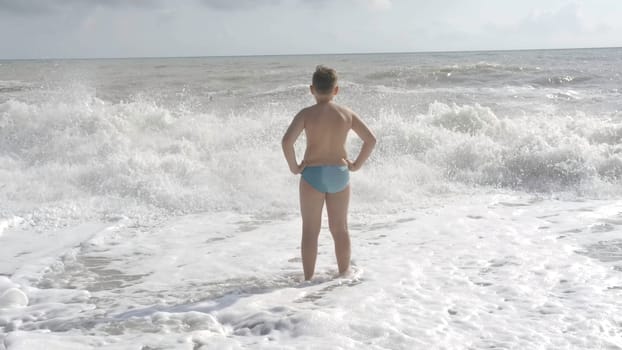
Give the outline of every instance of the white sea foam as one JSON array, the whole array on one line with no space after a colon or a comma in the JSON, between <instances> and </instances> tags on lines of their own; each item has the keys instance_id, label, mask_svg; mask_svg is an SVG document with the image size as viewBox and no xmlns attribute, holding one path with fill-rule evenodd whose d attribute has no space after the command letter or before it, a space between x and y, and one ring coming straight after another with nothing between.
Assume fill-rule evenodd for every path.
<instances>
[{"instance_id":1,"label":"white sea foam","mask_svg":"<svg viewBox=\"0 0 622 350\"><path fill-rule=\"evenodd\" d=\"M10 288L3 291L0 295L0 308L8 308L23 307L28 305L28 297L20 289L16 288Z\"/></svg>"},{"instance_id":2,"label":"white sea foam","mask_svg":"<svg viewBox=\"0 0 622 350\"><path fill-rule=\"evenodd\" d=\"M3 232L7 229L18 225L23 222L23 218L15 216L9 219L0 219L0 236L2 236Z\"/></svg>"},{"instance_id":3,"label":"white sea foam","mask_svg":"<svg viewBox=\"0 0 622 350\"><path fill-rule=\"evenodd\" d=\"M278 148L280 134L292 115L274 107L226 116L207 113L183 115L152 103L139 101L111 105L91 96L86 102L75 104L61 102L36 105L13 101L0 104L3 125L1 147L3 151L3 200L16 214L36 220L57 220L59 215L43 211L64 211L63 217L86 217L127 214L127 210L142 212L155 210L165 213L187 213L228 209L255 212L257 200L270 203L270 211L286 211L296 204L287 188L295 182L287 173ZM425 113L410 117L388 109L368 121L379 137L379 147L366 170L373 173L393 173L388 187L385 178L361 176L362 186L369 188L370 199L379 199L373 188L382 188L387 198L398 198L405 192L426 196L427 188L458 188L465 185L491 186L540 192L547 194L561 192L588 195L595 198L619 195L622 176L622 155L617 130L621 128L619 121L562 116L499 117L491 108L477 104L464 106L433 102ZM349 149L353 155L359 144L352 139ZM407 166L390 169L398 161Z\"/></svg>"},{"instance_id":4,"label":"white sea foam","mask_svg":"<svg viewBox=\"0 0 622 350\"><path fill-rule=\"evenodd\" d=\"M77 346L122 349L140 346L172 348L180 346L215 348L297 348L308 346L380 349L407 349L437 346L456 348L465 344L471 347L531 348L545 344L553 348L613 347L622 345L615 330L620 321L622 276L615 268L621 260L607 260L607 247L585 243L619 238L621 203L597 201L584 202L532 201L528 198L494 196L460 200L437 208L406 210L399 214L354 216L352 222L354 268L363 272L345 279L335 278L336 270L330 239L322 234L316 283L302 283L298 254L298 219L268 220L235 213L185 216L151 229L124 225L99 233L83 243L78 250L61 259L57 268L44 271L38 283L25 289L31 304L3 311L2 324L5 329L21 329L4 339L9 348L46 343L50 349ZM595 230L595 225L609 221L610 230ZM50 329L52 333L42 333L36 329Z\"/></svg>"}]
</instances>

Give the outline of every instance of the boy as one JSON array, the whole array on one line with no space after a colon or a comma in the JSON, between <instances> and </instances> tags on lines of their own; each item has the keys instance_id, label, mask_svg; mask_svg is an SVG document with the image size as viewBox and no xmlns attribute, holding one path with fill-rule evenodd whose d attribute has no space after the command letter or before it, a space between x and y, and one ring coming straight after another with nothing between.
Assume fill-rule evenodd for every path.
<instances>
[{"instance_id":1,"label":"boy","mask_svg":"<svg viewBox=\"0 0 622 350\"><path fill-rule=\"evenodd\" d=\"M319 65L313 75L310 90L316 101L315 105L303 109L296 115L282 139L282 147L291 172L295 174L302 174L300 182L300 205L302 220L302 232L301 251L305 281L313 277L317 255L318 237L320 232L323 206L326 203L330 232L334 240L335 250L340 276L349 271L350 261L350 241L347 224L347 216L350 193L349 178L349 171L357 171L369 157L376 143L376 137L354 112L331 101L339 91L336 70ZM348 160L345 143L350 128L364 141L357 158L353 161ZM294 147L294 143L304 129L307 143L303 161L297 165Z\"/></svg>"}]
</instances>

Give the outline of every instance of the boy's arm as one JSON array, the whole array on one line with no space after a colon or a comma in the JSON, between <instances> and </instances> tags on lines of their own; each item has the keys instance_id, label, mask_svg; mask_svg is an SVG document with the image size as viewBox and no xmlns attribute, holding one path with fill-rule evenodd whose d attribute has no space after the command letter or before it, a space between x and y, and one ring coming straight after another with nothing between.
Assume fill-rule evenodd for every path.
<instances>
[{"instance_id":1,"label":"boy's arm","mask_svg":"<svg viewBox=\"0 0 622 350\"><path fill-rule=\"evenodd\" d=\"M291 172L294 174L298 174L303 171L304 165L304 161L299 165L297 164L296 159L295 153L294 144L300 134L304 129L304 116L302 112L299 112L294 118L282 139L282 145L283 151Z\"/></svg>"},{"instance_id":2,"label":"boy's arm","mask_svg":"<svg viewBox=\"0 0 622 350\"><path fill-rule=\"evenodd\" d=\"M354 171L360 169L365 161L369 158L376 143L376 137L372 132L356 113L352 112L352 130L363 140L363 144L360 151L358 156L355 161L349 164L349 170Z\"/></svg>"}]
</instances>

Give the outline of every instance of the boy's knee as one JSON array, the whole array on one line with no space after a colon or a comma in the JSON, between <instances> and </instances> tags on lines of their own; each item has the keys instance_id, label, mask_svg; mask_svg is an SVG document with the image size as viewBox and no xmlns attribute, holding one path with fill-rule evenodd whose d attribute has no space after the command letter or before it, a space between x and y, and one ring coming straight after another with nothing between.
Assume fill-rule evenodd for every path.
<instances>
[{"instance_id":1,"label":"boy's knee","mask_svg":"<svg viewBox=\"0 0 622 350\"><path fill-rule=\"evenodd\" d=\"M339 227L331 227L329 229L333 237L343 239L349 238L348 237L349 234L347 228Z\"/></svg>"},{"instance_id":2,"label":"boy's knee","mask_svg":"<svg viewBox=\"0 0 622 350\"><path fill-rule=\"evenodd\" d=\"M308 233L310 234L303 234L301 239L303 243L314 243L318 241L318 235L313 233Z\"/></svg>"},{"instance_id":3,"label":"boy's knee","mask_svg":"<svg viewBox=\"0 0 622 350\"><path fill-rule=\"evenodd\" d=\"M332 223L329 219L329 231L332 233L340 233L347 232L348 230L347 224L343 222L336 222Z\"/></svg>"},{"instance_id":4,"label":"boy's knee","mask_svg":"<svg viewBox=\"0 0 622 350\"><path fill-rule=\"evenodd\" d=\"M318 236L321 230L321 228L319 227L314 227L316 226L311 227L303 226L302 231L303 236Z\"/></svg>"}]
</instances>

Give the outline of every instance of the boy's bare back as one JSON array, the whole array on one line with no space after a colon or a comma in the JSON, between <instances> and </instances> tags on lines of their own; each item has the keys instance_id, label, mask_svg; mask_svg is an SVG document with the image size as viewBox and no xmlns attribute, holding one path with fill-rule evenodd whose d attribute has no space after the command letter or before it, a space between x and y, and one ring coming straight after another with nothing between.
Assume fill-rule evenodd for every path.
<instances>
[{"instance_id":1,"label":"boy's bare back","mask_svg":"<svg viewBox=\"0 0 622 350\"><path fill-rule=\"evenodd\" d=\"M284 145L290 145L285 148L291 148L299 134L304 130L307 140L307 146L301 165L296 165L293 150L286 151L286 157L293 173L299 173L305 166L330 165L347 165L351 171L356 171L368 157L375 144L375 137L356 113L345 107L340 106L328 100L306 108L300 111L294 118L283 139ZM349 160L346 149L347 134L352 129L364 142L364 146L356 160L353 162Z\"/></svg>"},{"instance_id":2,"label":"boy's bare back","mask_svg":"<svg viewBox=\"0 0 622 350\"><path fill-rule=\"evenodd\" d=\"M300 112L302 116L307 143L304 159L305 165L309 166L322 165L346 165L347 154L345 145L348 133L352 125L352 112L345 108L330 102L318 104L304 109Z\"/></svg>"}]
</instances>

